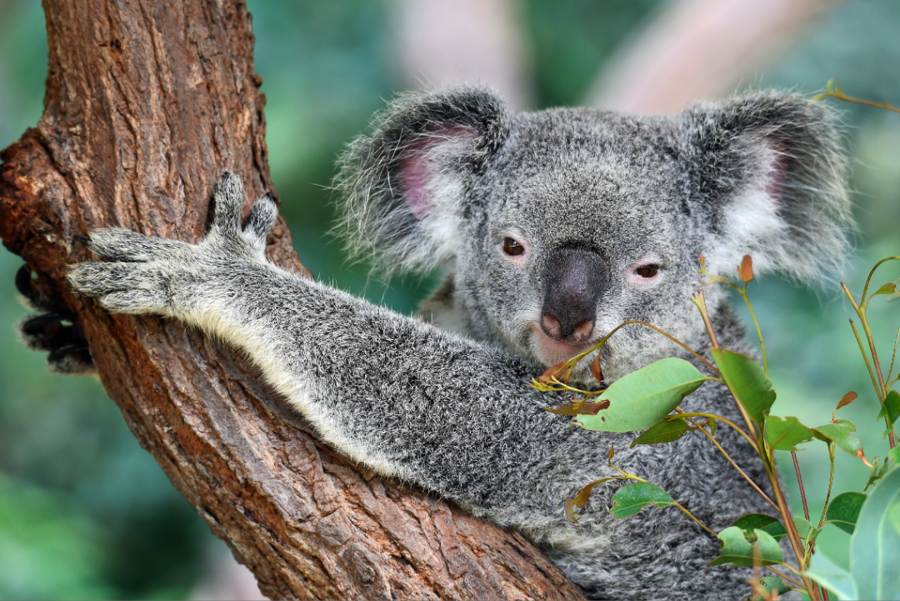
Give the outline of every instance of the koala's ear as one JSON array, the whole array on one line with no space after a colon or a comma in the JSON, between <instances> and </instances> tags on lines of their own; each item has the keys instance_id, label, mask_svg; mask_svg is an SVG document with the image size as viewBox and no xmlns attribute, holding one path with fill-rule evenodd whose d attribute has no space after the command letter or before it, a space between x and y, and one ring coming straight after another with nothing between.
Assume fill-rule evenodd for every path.
<instances>
[{"instance_id":1,"label":"koala's ear","mask_svg":"<svg viewBox=\"0 0 900 601\"><path fill-rule=\"evenodd\" d=\"M837 277L849 252L849 236L854 226L846 185L846 163L833 110L823 103L792 94L754 93L715 104L697 106L684 112L682 127L693 169L694 201L708 228L703 251L710 272L733 276L744 254L752 255L757 272L776 270L802 280L832 279Z\"/></svg>"},{"instance_id":2,"label":"koala's ear","mask_svg":"<svg viewBox=\"0 0 900 601\"><path fill-rule=\"evenodd\" d=\"M352 253L373 255L387 270L430 269L454 257L458 249L462 216L474 201L469 193L473 179L482 173L505 140L508 130L508 117L502 101L490 93L476 89L465 88L442 93L402 95L391 102L385 110L374 118L371 133L355 139L341 156L335 186L342 198L343 215L340 227Z\"/></svg>"}]
</instances>

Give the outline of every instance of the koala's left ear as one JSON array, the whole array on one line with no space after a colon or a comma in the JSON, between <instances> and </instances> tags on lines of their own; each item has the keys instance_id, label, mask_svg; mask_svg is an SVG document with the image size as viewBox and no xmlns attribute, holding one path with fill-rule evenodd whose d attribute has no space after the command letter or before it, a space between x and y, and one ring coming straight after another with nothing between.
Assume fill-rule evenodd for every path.
<instances>
[{"instance_id":1,"label":"koala's left ear","mask_svg":"<svg viewBox=\"0 0 900 601\"><path fill-rule=\"evenodd\" d=\"M846 162L841 146L834 111L823 103L792 94L753 93L714 104L696 106L682 114L682 131L693 170L694 206L698 204L709 231L703 251L710 272L733 276L744 254L751 254L757 272L777 270L803 280L837 277L849 251L849 235L853 228L853 219L846 186Z\"/></svg>"},{"instance_id":2,"label":"koala's left ear","mask_svg":"<svg viewBox=\"0 0 900 601\"><path fill-rule=\"evenodd\" d=\"M462 221L478 201L470 191L475 180L483 173L506 139L508 131L508 116L502 101L488 91L475 88L460 88L442 92L405 94L396 98L374 118L370 134L359 137L349 145L339 160L340 171L334 183L341 196L343 215L340 227L352 254L374 256L385 270L427 270L454 258L459 249Z\"/></svg>"}]
</instances>

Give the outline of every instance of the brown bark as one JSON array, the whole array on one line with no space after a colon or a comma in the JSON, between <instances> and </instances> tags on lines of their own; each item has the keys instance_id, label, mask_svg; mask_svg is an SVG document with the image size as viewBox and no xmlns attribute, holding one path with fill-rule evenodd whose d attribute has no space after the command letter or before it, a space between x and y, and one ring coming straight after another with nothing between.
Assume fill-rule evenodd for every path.
<instances>
[{"instance_id":1,"label":"brown bark","mask_svg":"<svg viewBox=\"0 0 900 601\"><path fill-rule=\"evenodd\" d=\"M38 125L3 152L0 176L0 234L7 247L40 274L40 286L70 307L85 330L103 385L121 409L129 427L212 529L256 575L262 591L270 597L308 599L575 599L581 595L523 537L484 523L432 497L374 477L311 437L301 422L233 352L174 322L148 317L111 316L72 294L64 284L65 266L88 257L81 234L98 227L117 224L147 233L196 241L203 234L212 184L226 168L243 175L251 197L271 188L264 139L263 97L253 65L250 17L242 1L189 0L173 3L148 0L45 0L50 60L44 114ZM282 266L302 270L283 221L270 239L269 256Z\"/></svg>"}]
</instances>

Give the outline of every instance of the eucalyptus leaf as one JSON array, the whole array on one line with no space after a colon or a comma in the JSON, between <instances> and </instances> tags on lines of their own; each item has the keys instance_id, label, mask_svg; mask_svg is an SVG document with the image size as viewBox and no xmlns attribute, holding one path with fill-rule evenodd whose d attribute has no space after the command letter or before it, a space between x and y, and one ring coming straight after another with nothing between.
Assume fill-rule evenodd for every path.
<instances>
[{"instance_id":1,"label":"eucalyptus leaf","mask_svg":"<svg viewBox=\"0 0 900 601\"><path fill-rule=\"evenodd\" d=\"M856 584L850 572L846 570L829 559L819 550L813 556L806 574L808 576L833 593L839 600L844 601L860 599Z\"/></svg>"},{"instance_id":2,"label":"eucalyptus leaf","mask_svg":"<svg viewBox=\"0 0 900 601\"><path fill-rule=\"evenodd\" d=\"M725 349L713 349L712 354L716 364L720 371L724 381L751 418L758 424L762 424L776 396L771 383L764 373L758 362L746 355Z\"/></svg>"},{"instance_id":3,"label":"eucalyptus leaf","mask_svg":"<svg viewBox=\"0 0 900 601\"><path fill-rule=\"evenodd\" d=\"M860 599L900 599L900 515L900 469L895 468L882 478L874 487L863 505L856 522L856 526L850 542L850 571L856 583Z\"/></svg>"},{"instance_id":4,"label":"eucalyptus leaf","mask_svg":"<svg viewBox=\"0 0 900 601\"><path fill-rule=\"evenodd\" d=\"M853 491L840 494L833 499L829 505L826 514L826 521L834 525L850 534L854 532L855 527L861 508L867 497L865 494Z\"/></svg>"},{"instance_id":5,"label":"eucalyptus leaf","mask_svg":"<svg viewBox=\"0 0 900 601\"><path fill-rule=\"evenodd\" d=\"M757 546L759 550L758 557L761 565L768 565L782 563L783 557L781 547L774 537L763 530L757 529L746 531L736 526L731 526L719 532L717 536L722 544L719 555L712 561L711 565L730 563L740 567L752 567L754 560L753 546Z\"/></svg>"},{"instance_id":6,"label":"eucalyptus leaf","mask_svg":"<svg viewBox=\"0 0 900 601\"><path fill-rule=\"evenodd\" d=\"M616 491L612 498L611 515L617 519L622 519L636 514L651 504L661 508L675 505L674 499L660 487L654 484L645 482L625 484Z\"/></svg>"},{"instance_id":7,"label":"eucalyptus leaf","mask_svg":"<svg viewBox=\"0 0 900 601\"><path fill-rule=\"evenodd\" d=\"M900 447L896 447L889 450L887 454L887 461L889 461L896 465L900 464Z\"/></svg>"},{"instance_id":8,"label":"eucalyptus leaf","mask_svg":"<svg viewBox=\"0 0 900 601\"><path fill-rule=\"evenodd\" d=\"M754 513L741 516L732 525L741 529L751 531L755 529L759 529L764 531L771 535L777 540L779 540L786 535L786 530L779 520L773 517L764 514Z\"/></svg>"},{"instance_id":9,"label":"eucalyptus leaf","mask_svg":"<svg viewBox=\"0 0 900 601\"><path fill-rule=\"evenodd\" d=\"M773 449L778 450L790 451L795 449L797 444L809 441L813 438L813 433L811 429L804 425L795 417L786 417L770 416L765 418L765 435L769 444Z\"/></svg>"},{"instance_id":10,"label":"eucalyptus leaf","mask_svg":"<svg viewBox=\"0 0 900 601\"><path fill-rule=\"evenodd\" d=\"M893 282L888 282L879 287L871 296L886 295L894 295L897 291L897 284Z\"/></svg>"},{"instance_id":11,"label":"eucalyptus leaf","mask_svg":"<svg viewBox=\"0 0 900 601\"><path fill-rule=\"evenodd\" d=\"M838 420L831 423L820 426L813 429L814 436L827 442L833 442L839 447L851 455L856 455L858 451L862 450L862 442L856 434L856 428L854 424L847 420Z\"/></svg>"},{"instance_id":12,"label":"eucalyptus leaf","mask_svg":"<svg viewBox=\"0 0 900 601\"><path fill-rule=\"evenodd\" d=\"M664 358L619 378L595 400L600 403L608 400L609 406L594 415L580 415L575 418L578 424L589 430L617 432L629 432L647 429L657 423L677 406L685 396L698 388L707 378L690 363L680 358Z\"/></svg>"},{"instance_id":13,"label":"eucalyptus leaf","mask_svg":"<svg viewBox=\"0 0 900 601\"><path fill-rule=\"evenodd\" d=\"M683 418L676 418L674 419L665 419L646 430L631 443L631 447L644 444L660 444L674 441L680 438L691 429Z\"/></svg>"},{"instance_id":14,"label":"eucalyptus leaf","mask_svg":"<svg viewBox=\"0 0 900 601\"><path fill-rule=\"evenodd\" d=\"M900 394L895 390L890 390L884 402L878 415L879 417L883 417L887 416L891 425L893 425L900 416Z\"/></svg>"},{"instance_id":15,"label":"eucalyptus leaf","mask_svg":"<svg viewBox=\"0 0 900 601\"><path fill-rule=\"evenodd\" d=\"M795 514L793 517L794 526L800 538L805 539L809 536L811 531L813 531L813 528L809 521L803 516Z\"/></svg>"}]
</instances>

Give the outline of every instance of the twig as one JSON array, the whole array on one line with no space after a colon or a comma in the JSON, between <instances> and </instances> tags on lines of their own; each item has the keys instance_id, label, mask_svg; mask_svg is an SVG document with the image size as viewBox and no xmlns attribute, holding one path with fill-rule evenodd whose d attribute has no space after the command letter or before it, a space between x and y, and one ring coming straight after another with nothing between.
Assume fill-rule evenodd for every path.
<instances>
[{"instance_id":1,"label":"twig","mask_svg":"<svg viewBox=\"0 0 900 601\"><path fill-rule=\"evenodd\" d=\"M698 428L720 452L732 466L763 499L775 509L777 509L777 505L750 477L734 460L721 445L714 436L703 428Z\"/></svg>"},{"instance_id":2,"label":"twig","mask_svg":"<svg viewBox=\"0 0 900 601\"><path fill-rule=\"evenodd\" d=\"M806 493L797 456L796 449L790 451L792 459L795 473L799 488L804 516L807 521L810 522L810 516Z\"/></svg>"},{"instance_id":3,"label":"twig","mask_svg":"<svg viewBox=\"0 0 900 601\"><path fill-rule=\"evenodd\" d=\"M845 102L866 106L873 108L900 113L900 107L894 105L886 102L878 102L859 97L846 95L840 88L836 88L829 85L828 89L814 97L818 100L826 98L833 98Z\"/></svg>"}]
</instances>

